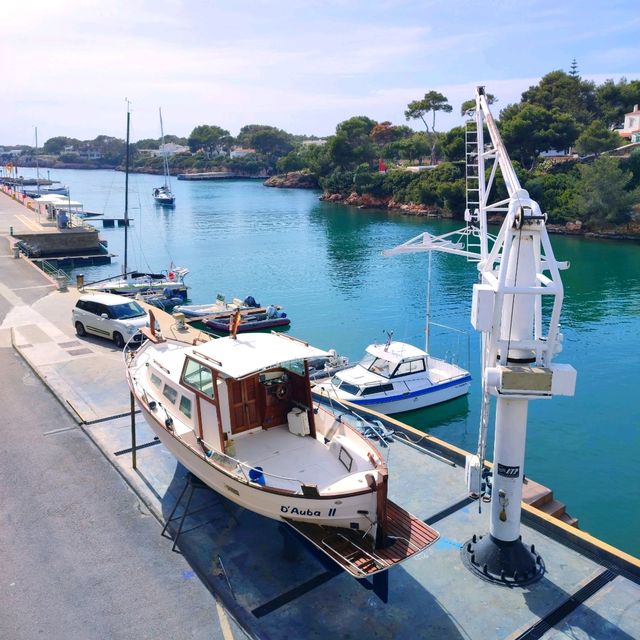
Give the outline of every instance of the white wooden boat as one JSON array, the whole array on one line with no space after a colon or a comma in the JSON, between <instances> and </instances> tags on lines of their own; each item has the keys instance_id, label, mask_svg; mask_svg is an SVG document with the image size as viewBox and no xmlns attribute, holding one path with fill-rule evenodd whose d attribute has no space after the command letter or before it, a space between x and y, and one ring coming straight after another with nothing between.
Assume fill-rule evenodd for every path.
<instances>
[{"instance_id":1,"label":"white wooden boat","mask_svg":"<svg viewBox=\"0 0 640 640\"><path fill-rule=\"evenodd\" d=\"M421 408L447 401L468 393L471 380L469 372L461 367L431 356L427 352L407 343L389 340L386 344L373 344L368 346L364 358L356 365L341 370L330 379L317 380L314 390L318 393L372 409L385 414L392 414Z\"/></svg>"},{"instance_id":2,"label":"white wooden boat","mask_svg":"<svg viewBox=\"0 0 640 640\"><path fill-rule=\"evenodd\" d=\"M294 338L276 334L247 334L217 339L195 347L175 340L158 338L149 328L142 329L149 339L128 358L127 379L143 415L163 443L182 464L214 490L239 505L267 517L287 522L357 578L382 571L422 550L437 539L437 533L387 499L388 473L386 462L374 443L359 431L321 407L313 408L307 359L329 355Z\"/></svg>"}]
</instances>

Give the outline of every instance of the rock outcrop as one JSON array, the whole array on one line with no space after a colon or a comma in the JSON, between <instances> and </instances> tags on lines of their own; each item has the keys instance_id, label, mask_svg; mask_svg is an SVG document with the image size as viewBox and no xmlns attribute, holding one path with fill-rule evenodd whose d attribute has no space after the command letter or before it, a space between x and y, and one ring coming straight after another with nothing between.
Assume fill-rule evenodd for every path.
<instances>
[{"instance_id":1,"label":"rock outcrop","mask_svg":"<svg viewBox=\"0 0 640 640\"><path fill-rule=\"evenodd\" d=\"M349 195L333 193L324 193L320 199L329 202L335 202L360 208L384 209L401 211L403 214L413 216L444 217L442 211L437 207L430 206L412 203L400 203L395 201L389 197L378 197L367 194L360 195L354 192Z\"/></svg>"},{"instance_id":2,"label":"rock outcrop","mask_svg":"<svg viewBox=\"0 0 640 640\"><path fill-rule=\"evenodd\" d=\"M270 177L264 182L264 186L280 188L294 188L317 189L319 186L316 176L311 173L303 171L295 171Z\"/></svg>"}]
</instances>

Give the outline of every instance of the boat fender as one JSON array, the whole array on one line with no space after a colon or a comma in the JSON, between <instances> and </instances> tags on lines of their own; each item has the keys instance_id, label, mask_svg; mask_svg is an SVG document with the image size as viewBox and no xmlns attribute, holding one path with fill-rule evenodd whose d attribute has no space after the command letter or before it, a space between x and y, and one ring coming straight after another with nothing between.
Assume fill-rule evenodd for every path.
<instances>
[{"instance_id":1,"label":"boat fender","mask_svg":"<svg viewBox=\"0 0 640 640\"><path fill-rule=\"evenodd\" d=\"M169 430L173 430L173 420L171 417L167 417L165 420L165 425Z\"/></svg>"}]
</instances>

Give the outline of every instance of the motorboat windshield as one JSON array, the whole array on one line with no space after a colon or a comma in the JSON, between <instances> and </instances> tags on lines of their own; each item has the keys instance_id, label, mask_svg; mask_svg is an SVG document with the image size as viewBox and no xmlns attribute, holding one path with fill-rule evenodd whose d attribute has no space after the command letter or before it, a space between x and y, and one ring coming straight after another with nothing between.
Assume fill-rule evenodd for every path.
<instances>
[{"instance_id":1,"label":"motorboat windshield","mask_svg":"<svg viewBox=\"0 0 640 640\"><path fill-rule=\"evenodd\" d=\"M358 364L366 370L386 378L391 377L393 367L391 362L382 358L367 353Z\"/></svg>"}]
</instances>

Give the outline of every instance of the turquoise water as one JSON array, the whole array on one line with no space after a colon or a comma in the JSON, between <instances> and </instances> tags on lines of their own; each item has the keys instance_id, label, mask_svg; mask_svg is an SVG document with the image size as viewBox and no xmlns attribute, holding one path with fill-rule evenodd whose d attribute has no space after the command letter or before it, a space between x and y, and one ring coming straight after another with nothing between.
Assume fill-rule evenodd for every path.
<instances>
[{"instance_id":1,"label":"turquoise water","mask_svg":"<svg viewBox=\"0 0 640 640\"><path fill-rule=\"evenodd\" d=\"M438 234L461 226L457 223L410 218L384 212L358 210L319 201L316 191L268 189L260 181L172 182L178 205L172 211L154 206L150 190L162 182L156 176L132 175L130 182L130 267L155 270L168 268L171 260L192 270L187 280L194 303L211 302L219 292L230 298L252 295L260 302L282 304L292 320L291 333L323 348L333 348L355 360L369 342L384 340L384 332L393 330L395 338L423 346L428 262L426 254L383 258L381 252L427 230ZM564 352L556 360L572 364L578 370L577 396L530 403L527 444L526 475L552 488L585 530L635 555L640 555L640 486L636 464L640 455L640 248L635 244L552 236L556 258L571 262L571 269L563 272L565 299L563 314ZM474 379L470 396L440 406L397 417L465 449L475 451L480 407L478 339L469 322L472 284L477 281L475 266L456 256L433 255L432 288L432 320L455 328L468 334L433 331L431 348L435 356L454 355L463 366L469 366ZM82 201L86 208L117 216L123 213L124 175L108 171L55 171L50 176L70 185L72 198ZM116 273L122 269L123 229L102 230L112 252L118 254L111 265L83 269L87 281Z\"/></svg>"}]
</instances>

